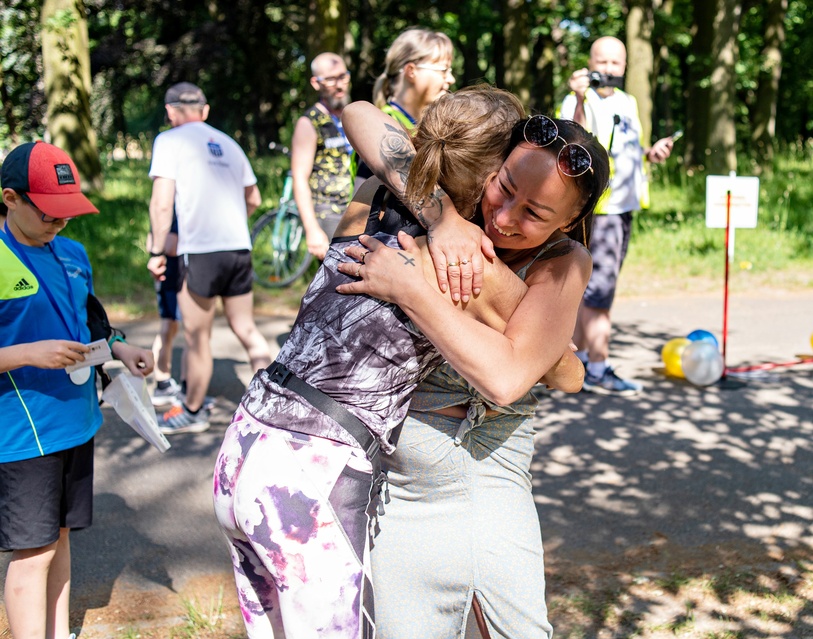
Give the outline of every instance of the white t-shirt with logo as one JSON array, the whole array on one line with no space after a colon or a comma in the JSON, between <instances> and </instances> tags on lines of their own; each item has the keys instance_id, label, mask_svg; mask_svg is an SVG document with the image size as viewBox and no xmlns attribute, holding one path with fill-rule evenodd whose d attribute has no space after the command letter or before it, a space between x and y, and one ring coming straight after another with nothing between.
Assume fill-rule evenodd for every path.
<instances>
[{"instance_id":1,"label":"white t-shirt with logo","mask_svg":"<svg viewBox=\"0 0 813 639\"><path fill-rule=\"evenodd\" d=\"M158 135L154 142L150 176L173 179L175 183L175 210L178 221L178 253L182 254L251 249L244 189L258 182L245 154L237 143L227 135L203 122L191 122L168 130Z\"/></svg>"},{"instance_id":2,"label":"white t-shirt with logo","mask_svg":"<svg viewBox=\"0 0 813 639\"><path fill-rule=\"evenodd\" d=\"M617 89L609 97L603 98L592 89L588 89L585 98L586 129L595 134L598 139L608 150L614 169L610 184L610 194L602 209L602 213L617 214L640 209L643 184L645 178L643 170L643 149L641 145L641 125L636 102L634 97ZM575 94L568 94L562 103L561 118L572 119L575 112L576 98Z\"/></svg>"}]
</instances>

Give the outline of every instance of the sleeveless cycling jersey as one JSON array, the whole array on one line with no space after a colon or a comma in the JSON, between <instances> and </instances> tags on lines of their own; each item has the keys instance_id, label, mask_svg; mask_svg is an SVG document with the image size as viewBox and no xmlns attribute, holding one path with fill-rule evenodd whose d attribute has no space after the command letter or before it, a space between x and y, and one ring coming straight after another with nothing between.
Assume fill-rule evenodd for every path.
<instances>
[{"instance_id":1,"label":"sleeveless cycling jersey","mask_svg":"<svg viewBox=\"0 0 813 639\"><path fill-rule=\"evenodd\" d=\"M338 214L343 213L352 193L352 179L350 173L350 156L347 140L331 116L314 105L305 114L312 124L317 134L317 148L312 171L309 181L315 209L322 212L326 209Z\"/></svg>"}]
</instances>

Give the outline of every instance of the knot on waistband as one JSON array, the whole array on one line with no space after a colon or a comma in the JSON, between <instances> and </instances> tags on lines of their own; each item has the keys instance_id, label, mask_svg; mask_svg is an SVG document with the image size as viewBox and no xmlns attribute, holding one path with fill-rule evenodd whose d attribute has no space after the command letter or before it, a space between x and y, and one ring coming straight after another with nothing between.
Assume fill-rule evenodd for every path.
<instances>
[{"instance_id":1,"label":"knot on waistband","mask_svg":"<svg viewBox=\"0 0 813 639\"><path fill-rule=\"evenodd\" d=\"M472 399L468 406L466 418L462 420L459 428L455 436L454 441L455 445L460 446L465 437L472 429L481 425L485 419L487 409L484 403L480 400L476 399Z\"/></svg>"}]
</instances>

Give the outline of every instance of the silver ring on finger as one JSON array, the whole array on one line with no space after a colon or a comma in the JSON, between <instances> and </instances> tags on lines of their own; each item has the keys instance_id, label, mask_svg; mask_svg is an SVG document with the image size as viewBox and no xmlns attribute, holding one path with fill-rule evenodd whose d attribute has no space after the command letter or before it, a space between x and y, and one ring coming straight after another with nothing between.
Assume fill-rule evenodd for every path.
<instances>
[{"instance_id":1,"label":"silver ring on finger","mask_svg":"<svg viewBox=\"0 0 813 639\"><path fill-rule=\"evenodd\" d=\"M460 265L465 265L469 264L469 260L467 259L463 259L460 263L462 264Z\"/></svg>"}]
</instances>

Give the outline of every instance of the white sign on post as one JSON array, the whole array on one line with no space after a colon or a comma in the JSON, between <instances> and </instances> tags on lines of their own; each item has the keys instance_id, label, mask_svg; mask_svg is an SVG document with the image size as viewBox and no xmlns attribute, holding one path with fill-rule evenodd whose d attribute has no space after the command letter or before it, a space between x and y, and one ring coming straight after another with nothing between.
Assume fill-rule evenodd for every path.
<instances>
[{"instance_id":1,"label":"white sign on post","mask_svg":"<svg viewBox=\"0 0 813 639\"><path fill-rule=\"evenodd\" d=\"M759 193L759 177L737 177L733 171L729 176L721 176L709 175L706 180L706 228L727 228L727 221L728 193L731 192L729 237L728 248L728 261L734 260L735 228L756 228L757 220Z\"/></svg>"},{"instance_id":2,"label":"white sign on post","mask_svg":"<svg viewBox=\"0 0 813 639\"><path fill-rule=\"evenodd\" d=\"M726 228L727 206L727 192L731 191L731 228L756 228L759 196L759 178L754 177L721 176L709 175L706 180L706 224L708 228Z\"/></svg>"}]
</instances>

